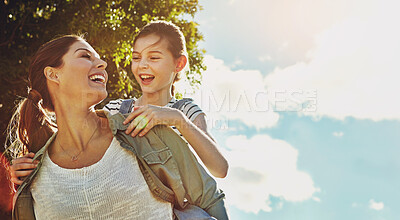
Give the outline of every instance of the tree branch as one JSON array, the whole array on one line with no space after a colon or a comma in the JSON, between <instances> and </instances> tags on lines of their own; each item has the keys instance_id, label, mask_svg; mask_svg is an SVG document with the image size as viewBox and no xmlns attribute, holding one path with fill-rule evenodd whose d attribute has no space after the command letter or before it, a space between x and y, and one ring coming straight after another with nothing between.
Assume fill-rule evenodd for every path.
<instances>
[{"instance_id":1,"label":"tree branch","mask_svg":"<svg viewBox=\"0 0 400 220\"><path fill-rule=\"evenodd\" d=\"M0 46L4 46L10 43L13 39L15 35L17 29L21 26L21 28L22 28L26 19L28 15L25 15L16 27L14 28L12 33L10 37L7 41L0 43Z\"/></svg>"}]
</instances>

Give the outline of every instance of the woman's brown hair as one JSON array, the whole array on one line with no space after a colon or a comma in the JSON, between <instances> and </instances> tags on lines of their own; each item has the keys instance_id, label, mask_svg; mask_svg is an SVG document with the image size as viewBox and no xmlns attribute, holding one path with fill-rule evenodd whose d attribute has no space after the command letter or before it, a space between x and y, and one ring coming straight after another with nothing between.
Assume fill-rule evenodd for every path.
<instances>
[{"instance_id":1,"label":"woman's brown hair","mask_svg":"<svg viewBox=\"0 0 400 220\"><path fill-rule=\"evenodd\" d=\"M133 44L134 45L139 38L154 34L160 37L160 41L166 39L168 43L168 49L172 54L175 59L177 59L183 55L187 57L186 43L185 38L182 32L179 27L174 24L170 22L162 21L152 21L143 27L135 38ZM175 76L174 82L179 81L181 77L180 72ZM173 84L171 90L172 95L174 96L175 88Z\"/></svg>"},{"instance_id":2,"label":"woman's brown hair","mask_svg":"<svg viewBox=\"0 0 400 220\"><path fill-rule=\"evenodd\" d=\"M50 41L42 45L38 50L32 59L29 68L28 78L29 82L28 92L28 96L19 102L8 127L8 143L12 143L8 150L14 158L28 151L36 153L46 142L54 132L56 128L54 121L54 108L47 85L47 81L44 72L45 67L53 67L57 68L63 66L63 57L68 51L71 45L79 40L83 40L82 37L74 35L66 35Z\"/></svg>"}]
</instances>

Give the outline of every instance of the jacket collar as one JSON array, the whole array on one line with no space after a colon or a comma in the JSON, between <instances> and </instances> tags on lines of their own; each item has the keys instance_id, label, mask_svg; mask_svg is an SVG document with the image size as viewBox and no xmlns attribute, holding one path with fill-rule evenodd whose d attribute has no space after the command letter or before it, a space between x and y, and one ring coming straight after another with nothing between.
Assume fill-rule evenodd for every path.
<instances>
[{"instance_id":1,"label":"jacket collar","mask_svg":"<svg viewBox=\"0 0 400 220\"><path fill-rule=\"evenodd\" d=\"M119 112L115 114L111 114L110 112L103 110L97 110L96 112L98 116L102 117L106 117L108 120L110 129L114 135L116 134L118 130L125 130L128 128L129 124L124 125L123 122L125 119L129 114L123 114L119 113Z\"/></svg>"},{"instance_id":2,"label":"jacket collar","mask_svg":"<svg viewBox=\"0 0 400 220\"><path fill-rule=\"evenodd\" d=\"M37 152L33 158L33 160L37 160L38 159L42 160L42 157L45 152L50 145L57 135L58 132L56 131L47 141L45 145L38 151Z\"/></svg>"}]
</instances>

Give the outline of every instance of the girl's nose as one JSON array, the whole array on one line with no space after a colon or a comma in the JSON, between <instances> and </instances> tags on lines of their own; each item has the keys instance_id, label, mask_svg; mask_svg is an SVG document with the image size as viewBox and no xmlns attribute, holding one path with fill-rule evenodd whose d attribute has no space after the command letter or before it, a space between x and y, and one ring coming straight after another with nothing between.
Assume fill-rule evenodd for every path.
<instances>
[{"instance_id":1,"label":"girl's nose","mask_svg":"<svg viewBox=\"0 0 400 220\"><path fill-rule=\"evenodd\" d=\"M148 68L148 66L149 66L147 61L145 60L147 59L141 59L139 63L139 67L142 68Z\"/></svg>"}]
</instances>

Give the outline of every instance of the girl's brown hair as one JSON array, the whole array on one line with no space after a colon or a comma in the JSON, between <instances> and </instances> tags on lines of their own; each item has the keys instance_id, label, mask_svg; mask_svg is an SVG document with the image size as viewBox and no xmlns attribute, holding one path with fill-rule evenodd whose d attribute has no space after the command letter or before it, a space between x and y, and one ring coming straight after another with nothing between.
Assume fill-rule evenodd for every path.
<instances>
[{"instance_id":1,"label":"girl's brown hair","mask_svg":"<svg viewBox=\"0 0 400 220\"><path fill-rule=\"evenodd\" d=\"M16 157L26 152L37 152L46 142L54 132L57 126L54 122L54 108L47 85L47 81L44 72L45 67L52 67L57 68L63 66L63 57L68 51L71 45L76 42L84 38L74 35L66 35L50 41L42 45L38 50L32 59L29 68L28 81L29 79L28 96L20 101L8 127L8 133L7 142L12 143L8 150L10 151L12 157Z\"/></svg>"},{"instance_id":2,"label":"girl's brown hair","mask_svg":"<svg viewBox=\"0 0 400 220\"><path fill-rule=\"evenodd\" d=\"M187 56L186 43L185 38L182 32L179 27L174 24L170 22L164 21L152 21L143 27L134 40L133 46L139 38L154 34L160 37L160 41L166 39L169 44L168 49L172 54L175 59L181 57L182 55ZM175 76L174 82L179 81L181 78L180 72ZM174 96L175 88L173 84L171 90L172 95Z\"/></svg>"}]
</instances>

